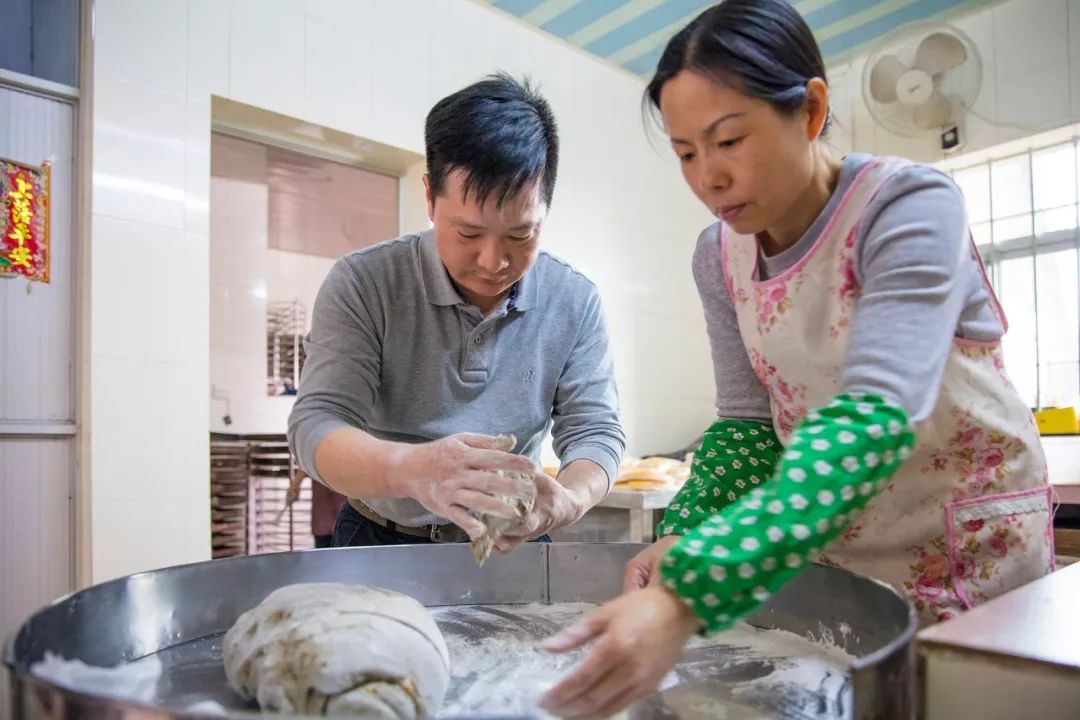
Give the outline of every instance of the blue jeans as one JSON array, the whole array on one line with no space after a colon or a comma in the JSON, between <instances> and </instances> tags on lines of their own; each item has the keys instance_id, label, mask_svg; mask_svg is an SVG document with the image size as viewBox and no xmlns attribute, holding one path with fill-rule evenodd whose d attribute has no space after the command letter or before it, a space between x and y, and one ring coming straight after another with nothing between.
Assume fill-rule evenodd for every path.
<instances>
[{"instance_id":1,"label":"blue jeans","mask_svg":"<svg viewBox=\"0 0 1080 720\"><path fill-rule=\"evenodd\" d=\"M413 536L379 525L361 515L347 502L341 505L334 527L332 547L350 547L396 545L429 544L433 543L430 539ZM543 535L534 542L551 542L549 535Z\"/></svg>"}]
</instances>

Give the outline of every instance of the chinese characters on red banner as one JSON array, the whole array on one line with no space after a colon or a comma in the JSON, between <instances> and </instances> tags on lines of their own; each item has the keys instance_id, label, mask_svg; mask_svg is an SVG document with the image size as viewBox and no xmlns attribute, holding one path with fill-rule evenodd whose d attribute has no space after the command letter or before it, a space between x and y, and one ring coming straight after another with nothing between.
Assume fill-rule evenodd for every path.
<instances>
[{"instance_id":1,"label":"chinese characters on red banner","mask_svg":"<svg viewBox=\"0 0 1080 720\"><path fill-rule=\"evenodd\" d=\"M49 166L47 162L41 167L34 167L0 159L0 276L21 275L31 280L49 282Z\"/></svg>"}]
</instances>

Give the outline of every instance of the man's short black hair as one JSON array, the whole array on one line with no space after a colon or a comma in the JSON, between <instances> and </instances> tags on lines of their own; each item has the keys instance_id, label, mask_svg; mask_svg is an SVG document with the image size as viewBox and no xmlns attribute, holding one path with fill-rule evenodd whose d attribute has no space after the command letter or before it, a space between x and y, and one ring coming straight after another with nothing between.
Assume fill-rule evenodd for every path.
<instances>
[{"instance_id":1,"label":"man's short black hair","mask_svg":"<svg viewBox=\"0 0 1080 720\"><path fill-rule=\"evenodd\" d=\"M557 174L558 156L558 136L554 116L548 103L527 80L519 82L506 73L499 72L442 99L429 112L425 125L427 168L432 198L445 194L446 175L456 170L464 171L464 198L474 195L480 206L494 193L498 207L534 182L539 182L543 201L550 207Z\"/></svg>"}]
</instances>

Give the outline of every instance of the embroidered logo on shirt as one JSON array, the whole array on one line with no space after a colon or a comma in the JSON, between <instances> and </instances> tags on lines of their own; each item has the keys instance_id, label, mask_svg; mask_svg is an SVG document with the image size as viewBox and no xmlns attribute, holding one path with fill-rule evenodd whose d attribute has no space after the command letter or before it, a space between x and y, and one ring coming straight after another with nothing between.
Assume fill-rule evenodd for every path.
<instances>
[{"instance_id":1,"label":"embroidered logo on shirt","mask_svg":"<svg viewBox=\"0 0 1080 720\"><path fill-rule=\"evenodd\" d=\"M521 374L521 379L527 383L531 382L535 374L535 372L531 370L527 371L523 371Z\"/></svg>"}]
</instances>

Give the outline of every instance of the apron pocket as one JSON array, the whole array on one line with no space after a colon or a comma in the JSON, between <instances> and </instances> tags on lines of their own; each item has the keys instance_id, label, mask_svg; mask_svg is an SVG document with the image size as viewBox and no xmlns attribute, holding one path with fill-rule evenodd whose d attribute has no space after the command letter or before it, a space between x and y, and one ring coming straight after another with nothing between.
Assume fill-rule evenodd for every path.
<instances>
[{"instance_id":1,"label":"apron pocket","mask_svg":"<svg viewBox=\"0 0 1080 720\"><path fill-rule=\"evenodd\" d=\"M1023 491L990 495L950 503L945 506L952 579L958 597L966 608L970 608L1043 576L1054 569L1054 562L1050 486Z\"/></svg>"}]
</instances>

